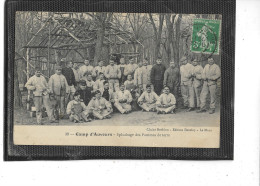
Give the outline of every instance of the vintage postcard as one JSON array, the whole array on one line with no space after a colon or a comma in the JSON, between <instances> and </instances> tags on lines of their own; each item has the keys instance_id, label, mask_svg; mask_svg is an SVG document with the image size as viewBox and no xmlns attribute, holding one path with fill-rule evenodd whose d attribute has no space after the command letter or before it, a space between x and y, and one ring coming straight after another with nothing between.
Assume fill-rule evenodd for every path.
<instances>
[{"instance_id":1,"label":"vintage postcard","mask_svg":"<svg viewBox=\"0 0 260 186\"><path fill-rule=\"evenodd\" d=\"M221 73L221 48L222 14L136 13L96 12L53 12L17 11L15 16L15 51L14 90L13 139L15 145L48 145L71 146L113 146L136 147L171 147L194 148L220 148Z\"/></svg>"}]
</instances>

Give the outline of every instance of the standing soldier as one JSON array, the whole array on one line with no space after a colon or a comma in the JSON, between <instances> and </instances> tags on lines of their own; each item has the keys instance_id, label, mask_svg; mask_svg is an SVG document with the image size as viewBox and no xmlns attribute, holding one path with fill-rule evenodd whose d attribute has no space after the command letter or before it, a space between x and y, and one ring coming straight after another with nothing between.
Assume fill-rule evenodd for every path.
<instances>
[{"instance_id":1,"label":"standing soldier","mask_svg":"<svg viewBox=\"0 0 260 186\"><path fill-rule=\"evenodd\" d=\"M42 103L46 109L49 119L51 123L56 122L53 116L53 115L50 102L49 97L50 90L48 89L48 85L46 80L41 74L40 68L35 68L35 75L31 77L25 85L25 86L28 90L33 91L34 100L34 104L36 109L36 116L37 122L38 124L42 124L41 119L42 121Z\"/></svg>"},{"instance_id":2,"label":"standing soldier","mask_svg":"<svg viewBox=\"0 0 260 186\"><path fill-rule=\"evenodd\" d=\"M143 88L143 80L142 82L143 78L143 75L142 62L140 62L138 63L138 67L135 71L134 76L134 83L136 87L138 90L138 94L141 95Z\"/></svg>"},{"instance_id":3,"label":"standing soldier","mask_svg":"<svg viewBox=\"0 0 260 186\"><path fill-rule=\"evenodd\" d=\"M143 90L146 90L146 85L150 84L148 85L150 85L152 90L153 90L153 85L151 85L151 78L150 80L151 76L150 78L151 72L151 70L153 66L151 65L149 65L148 60L146 57L143 61L142 74L142 78Z\"/></svg>"},{"instance_id":4,"label":"standing soldier","mask_svg":"<svg viewBox=\"0 0 260 186\"><path fill-rule=\"evenodd\" d=\"M49 87L52 94L54 94L54 96L57 102L57 105L56 105L60 111L60 118L63 118L65 114L65 97L68 93L69 95L70 88L64 75L62 75L61 70L62 70L61 66L55 66L56 70L55 74L50 77L49 82Z\"/></svg>"},{"instance_id":5,"label":"standing soldier","mask_svg":"<svg viewBox=\"0 0 260 186\"><path fill-rule=\"evenodd\" d=\"M91 66L89 61L87 58L84 62L84 65L79 68L79 75L80 77L78 78L82 79L85 73L87 72L91 74L93 73L93 68L94 70L93 66Z\"/></svg>"},{"instance_id":6,"label":"standing soldier","mask_svg":"<svg viewBox=\"0 0 260 186\"><path fill-rule=\"evenodd\" d=\"M178 99L178 87L180 83L179 78L180 74L179 67L178 69L174 61L171 61L170 63L170 67L165 71L164 76L164 86L168 86L170 89L170 93L172 93L175 97L177 101Z\"/></svg>"},{"instance_id":7,"label":"standing soldier","mask_svg":"<svg viewBox=\"0 0 260 186\"><path fill-rule=\"evenodd\" d=\"M75 91L76 93L75 85L76 87L76 82L74 73L72 69L73 65L72 62L67 61L66 63L66 67L62 68L62 73L65 77L69 86L69 92L68 96L65 101L66 101L65 105L67 105L71 99L72 101L73 99Z\"/></svg>"},{"instance_id":8,"label":"standing soldier","mask_svg":"<svg viewBox=\"0 0 260 186\"><path fill-rule=\"evenodd\" d=\"M214 60L213 58L209 58L208 60L208 64L204 67L202 75L202 79L204 80L203 86L200 97L201 104L200 105L200 110L196 111L199 113L207 111L206 110L205 105L206 107L206 99L209 93L210 95L210 109L209 114L213 114L215 111L216 93L217 83L216 83L217 81L220 77L221 72L220 71L220 67L216 64L214 64Z\"/></svg>"},{"instance_id":9,"label":"standing soldier","mask_svg":"<svg viewBox=\"0 0 260 186\"><path fill-rule=\"evenodd\" d=\"M77 63L73 63L73 65L72 69L74 73L76 83L76 87L77 86L80 79L79 74L79 69Z\"/></svg>"},{"instance_id":10,"label":"standing soldier","mask_svg":"<svg viewBox=\"0 0 260 186\"><path fill-rule=\"evenodd\" d=\"M135 71L138 67L138 65L134 63L134 59L135 58L131 57L129 59L129 65L128 63L125 67L124 74L127 78L128 75L132 75L133 78L134 74Z\"/></svg>"},{"instance_id":11,"label":"standing soldier","mask_svg":"<svg viewBox=\"0 0 260 186\"><path fill-rule=\"evenodd\" d=\"M156 61L157 65L156 63L152 68L150 77L151 81L152 85L153 83L155 93L158 95L160 95L163 88L164 73L166 69L166 68L162 63L161 65L162 61L161 57L158 57Z\"/></svg>"},{"instance_id":12,"label":"standing soldier","mask_svg":"<svg viewBox=\"0 0 260 186\"><path fill-rule=\"evenodd\" d=\"M194 60L192 64L193 64L194 68L193 67L192 77L193 75L192 80L193 80L192 83L192 87L194 91L196 99L196 103L198 110L200 106L200 96L201 88L201 84L203 69L201 65L199 65L197 60ZM194 99L194 97L189 98L192 99Z\"/></svg>"},{"instance_id":13,"label":"standing soldier","mask_svg":"<svg viewBox=\"0 0 260 186\"><path fill-rule=\"evenodd\" d=\"M99 74L99 79L96 80L94 85L94 89L95 91L98 90L102 93L104 90L104 84L103 84L105 80L104 74L101 72Z\"/></svg>"},{"instance_id":14,"label":"standing soldier","mask_svg":"<svg viewBox=\"0 0 260 186\"><path fill-rule=\"evenodd\" d=\"M109 85L109 89L113 91L114 92L118 91L119 89L119 80L121 77L121 72L119 68L115 63L113 59L110 59L110 65L107 66L105 73L106 78L108 79Z\"/></svg>"},{"instance_id":15,"label":"standing soldier","mask_svg":"<svg viewBox=\"0 0 260 186\"><path fill-rule=\"evenodd\" d=\"M181 90L182 96L184 103L183 108L186 109L188 108L187 112L193 110L195 105L194 104L194 99L188 99L190 98L194 98L194 92L192 86L192 74L194 66L187 62L186 56L181 59L182 66L180 67L181 81Z\"/></svg>"},{"instance_id":16,"label":"standing soldier","mask_svg":"<svg viewBox=\"0 0 260 186\"><path fill-rule=\"evenodd\" d=\"M99 74L102 73L104 74L105 72L105 68L107 67L105 67L103 62L101 59L98 63L98 66L95 67L93 71L92 75L95 79L96 81L99 77Z\"/></svg>"},{"instance_id":17,"label":"standing soldier","mask_svg":"<svg viewBox=\"0 0 260 186\"><path fill-rule=\"evenodd\" d=\"M119 66L121 73L121 77L119 81L120 84L124 83L127 78L124 74L126 64L125 63L125 59L123 56L120 60L120 65Z\"/></svg>"}]
</instances>

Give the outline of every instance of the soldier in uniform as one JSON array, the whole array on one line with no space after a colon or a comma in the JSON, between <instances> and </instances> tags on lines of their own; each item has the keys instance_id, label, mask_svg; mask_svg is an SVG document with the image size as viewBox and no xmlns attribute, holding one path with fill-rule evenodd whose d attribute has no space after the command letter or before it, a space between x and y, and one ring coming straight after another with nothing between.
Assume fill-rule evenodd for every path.
<instances>
[{"instance_id":1,"label":"soldier in uniform","mask_svg":"<svg viewBox=\"0 0 260 186\"><path fill-rule=\"evenodd\" d=\"M131 93L127 90L125 90L125 86L126 85L122 84L121 83L120 90L116 92L115 97L115 102L114 106L118 109L120 113L125 114L129 113L132 109L131 106L132 98Z\"/></svg>"},{"instance_id":2,"label":"soldier in uniform","mask_svg":"<svg viewBox=\"0 0 260 186\"><path fill-rule=\"evenodd\" d=\"M193 97L194 97L194 92L192 86L192 74L194 66L189 63L188 62L186 57L182 57L181 60L182 66L180 67L181 81L181 92L184 103L183 108L185 109L189 109L186 111L191 111L193 108L194 110L194 99L189 99Z\"/></svg>"},{"instance_id":3,"label":"soldier in uniform","mask_svg":"<svg viewBox=\"0 0 260 186\"><path fill-rule=\"evenodd\" d=\"M201 84L202 79L203 67L200 65L199 65L197 60L194 60L192 63L194 67L193 69L192 76L192 86L194 93L194 97L190 97L191 101L195 99L196 100L196 104L198 109L200 108L200 100ZM193 108L192 108L187 111L189 111L193 110Z\"/></svg>"},{"instance_id":4,"label":"soldier in uniform","mask_svg":"<svg viewBox=\"0 0 260 186\"><path fill-rule=\"evenodd\" d=\"M111 91L115 92L119 90L119 80L121 77L121 72L119 68L115 63L113 59L110 59L110 65L107 66L105 73L106 78L108 79L110 90L113 90Z\"/></svg>"},{"instance_id":5,"label":"soldier in uniform","mask_svg":"<svg viewBox=\"0 0 260 186\"><path fill-rule=\"evenodd\" d=\"M70 88L64 75L62 75L62 70L61 66L56 66L56 73L51 76L48 83L49 83L49 86L51 94L53 94L57 102L57 107L60 111L59 115L61 119L62 118L64 117L66 113L65 108L65 98L70 92Z\"/></svg>"},{"instance_id":6,"label":"soldier in uniform","mask_svg":"<svg viewBox=\"0 0 260 186\"><path fill-rule=\"evenodd\" d=\"M86 72L92 74L94 69L92 65L91 67L89 60L87 58L84 62L84 66L83 64L79 69L79 79L82 79Z\"/></svg>"},{"instance_id":7,"label":"soldier in uniform","mask_svg":"<svg viewBox=\"0 0 260 186\"><path fill-rule=\"evenodd\" d=\"M150 80L151 76L150 78L151 74L151 70L153 66L151 65L149 65L148 60L146 57L143 61L142 72L142 83L144 92L146 90L146 86L149 84L150 85L152 90L154 90L153 85L151 83L151 78Z\"/></svg>"},{"instance_id":8,"label":"soldier in uniform","mask_svg":"<svg viewBox=\"0 0 260 186\"><path fill-rule=\"evenodd\" d=\"M77 90L74 95L74 100L70 101L68 104L67 109L67 113L69 116L70 121L72 121L76 123L81 122L87 122L92 120L88 118L89 114L89 110L88 108L81 99L80 94Z\"/></svg>"},{"instance_id":9,"label":"soldier in uniform","mask_svg":"<svg viewBox=\"0 0 260 186\"><path fill-rule=\"evenodd\" d=\"M156 102L157 108L156 106L157 114L164 114L171 113L175 113L175 110L176 100L173 94L170 93L170 91L169 87L165 86L163 90L163 92L158 99L157 104Z\"/></svg>"},{"instance_id":10,"label":"soldier in uniform","mask_svg":"<svg viewBox=\"0 0 260 186\"><path fill-rule=\"evenodd\" d=\"M150 77L151 81L152 85L153 83L154 88L154 92L158 95L160 95L163 88L164 73L166 69L164 65L163 66L161 57L157 57L159 58L156 60L157 65L156 63L152 68Z\"/></svg>"},{"instance_id":11,"label":"soldier in uniform","mask_svg":"<svg viewBox=\"0 0 260 186\"><path fill-rule=\"evenodd\" d=\"M56 122L58 122L54 119L52 110L49 97L49 93L51 92L48 87L48 84L46 80L41 74L40 68L35 68L35 75L31 77L25 85L25 86L28 90L33 91L34 100L34 104L36 109L36 116L37 122L38 124L42 124L42 108L43 104L46 109L49 119L50 123Z\"/></svg>"},{"instance_id":12,"label":"soldier in uniform","mask_svg":"<svg viewBox=\"0 0 260 186\"><path fill-rule=\"evenodd\" d=\"M111 118L110 114L113 112L112 106L110 102L105 99L106 98L101 97L101 93L98 89L95 93L95 99L92 99L89 103L88 107L96 118L100 119L100 120L108 118Z\"/></svg>"},{"instance_id":13,"label":"soldier in uniform","mask_svg":"<svg viewBox=\"0 0 260 186\"><path fill-rule=\"evenodd\" d=\"M179 76L180 78L180 73L179 69L176 65L174 61L171 61L170 63L170 67L165 71L164 76L164 86L168 86L170 89L170 93L172 93L175 97L177 101L178 99L178 88L180 83Z\"/></svg>"},{"instance_id":14,"label":"soldier in uniform","mask_svg":"<svg viewBox=\"0 0 260 186\"><path fill-rule=\"evenodd\" d=\"M139 98L138 97L138 102L139 106L144 110L142 111L152 112L156 111L156 102L157 102L159 98L157 94L151 90L151 85L147 84L149 85L146 85L146 92L145 90Z\"/></svg>"},{"instance_id":15,"label":"soldier in uniform","mask_svg":"<svg viewBox=\"0 0 260 186\"><path fill-rule=\"evenodd\" d=\"M129 58L129 63L125 66L124 73L124 74L127 78L128 75L132 75L133 78L134 74L135 71L138 67L138 65L134 63L134 58L132 57Z\"/></svg>"},{"instance_id":16,"label":"soldier in uniform","mask_svg":"<svg viewBox=\"0 0 260 186\"><path fill-rule=\"evenodd\" d=\"M97 65L93 70L93 71L92 75L94 79L95 77L95 80L99 79L99 74L102 73L104 74L105 72L106 66L105 68L104 63L101 59L98 63L98 67Z\"/></svg>"},{"instance_id":17,"label":"soldier in uniform","mask_svg":"<svg viewBox=\"0 0 260 186\"><path fill-rule=\"evenodd\" d=\"M210 95L210 107L209 114L213 114L215 111L216 94L217 82L217 81L220 77L221 71L220 72L220 68L216 63L215 65L214 60L213 58L209 58L208 60L208 64L204 67L202 75L202 78L204 81L202 89L200 96L200 100L201 102L200 106L200 110L196 111L199 113L207 111L206 110L206 100L209 93Z\"/></svg>"}]
</instances>

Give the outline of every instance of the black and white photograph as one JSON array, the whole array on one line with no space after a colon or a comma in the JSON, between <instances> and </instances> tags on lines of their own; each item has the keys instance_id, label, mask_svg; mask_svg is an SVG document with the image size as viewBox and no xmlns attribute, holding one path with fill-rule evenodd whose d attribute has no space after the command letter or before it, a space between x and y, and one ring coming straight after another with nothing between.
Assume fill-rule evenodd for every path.
<instances>
[{"instance_id":1,"label":"black and white photograph","mask_svg":"<svg viewBox=\"0 0 260 186\"><path fill-rule=\"evenodd\" d=\"M106 127L111 126L146 127L146 131L158 131L157 127L167 126L172 128L160 128L159 131L167 132L176 131L186 132L206 131L209 138L213 136L216 144L218 144L219 138L220 114L221 80L221 15L209 14L179 14L88 12L75 13L65 12L37 12L22 11L16 12L15 33L15 47L14 124L20 126L27 125L34 126L93 126ZM130 133L103 134L127 137L136 136ZM71 134L67 131L65 135L90 135L87 133L79 133ZM217 130L213 131L209 128L213 127ZM91 134L100 136L98 132ZM147 136L143 132L140 136ZM158 134L146 134L152 136Z\"/></svg>"}]
</instances>

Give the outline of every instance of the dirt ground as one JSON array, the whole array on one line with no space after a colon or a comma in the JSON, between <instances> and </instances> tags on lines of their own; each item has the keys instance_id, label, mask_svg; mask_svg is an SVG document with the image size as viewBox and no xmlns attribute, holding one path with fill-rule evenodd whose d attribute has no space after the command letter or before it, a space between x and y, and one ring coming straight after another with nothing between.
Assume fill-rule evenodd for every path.
<instances>
[{"instance_id":1,"label":"dirt ground","mask_svg":"<svg viewBox=\"0 0 260 186\"><path fill-rule=\"evenodd\" d=\"M99 126L97 125L104 126L188 126L199 127L203 126L214 127L218 127L220 124L220 110L216 108L216 112L213 114L209 114L208 112L202 113L196 113L196 111L188 112L184 112L186 111L179 108L175 114L157 115L156 113L137 111L127 114L113 113L111 119L99 120L94 120L90 122L82 123L74 123L68 120L63 119L58 123L49 123L47 118L43 118L43 125L57 125L57 126L61 125L66 126L66 125L85 126ZM22 109L18 109L20 110L15 110L14 117L14 123L17 125L37 125L35 117L31 118L26 110Z\"/></svg>"}]
</instances>

